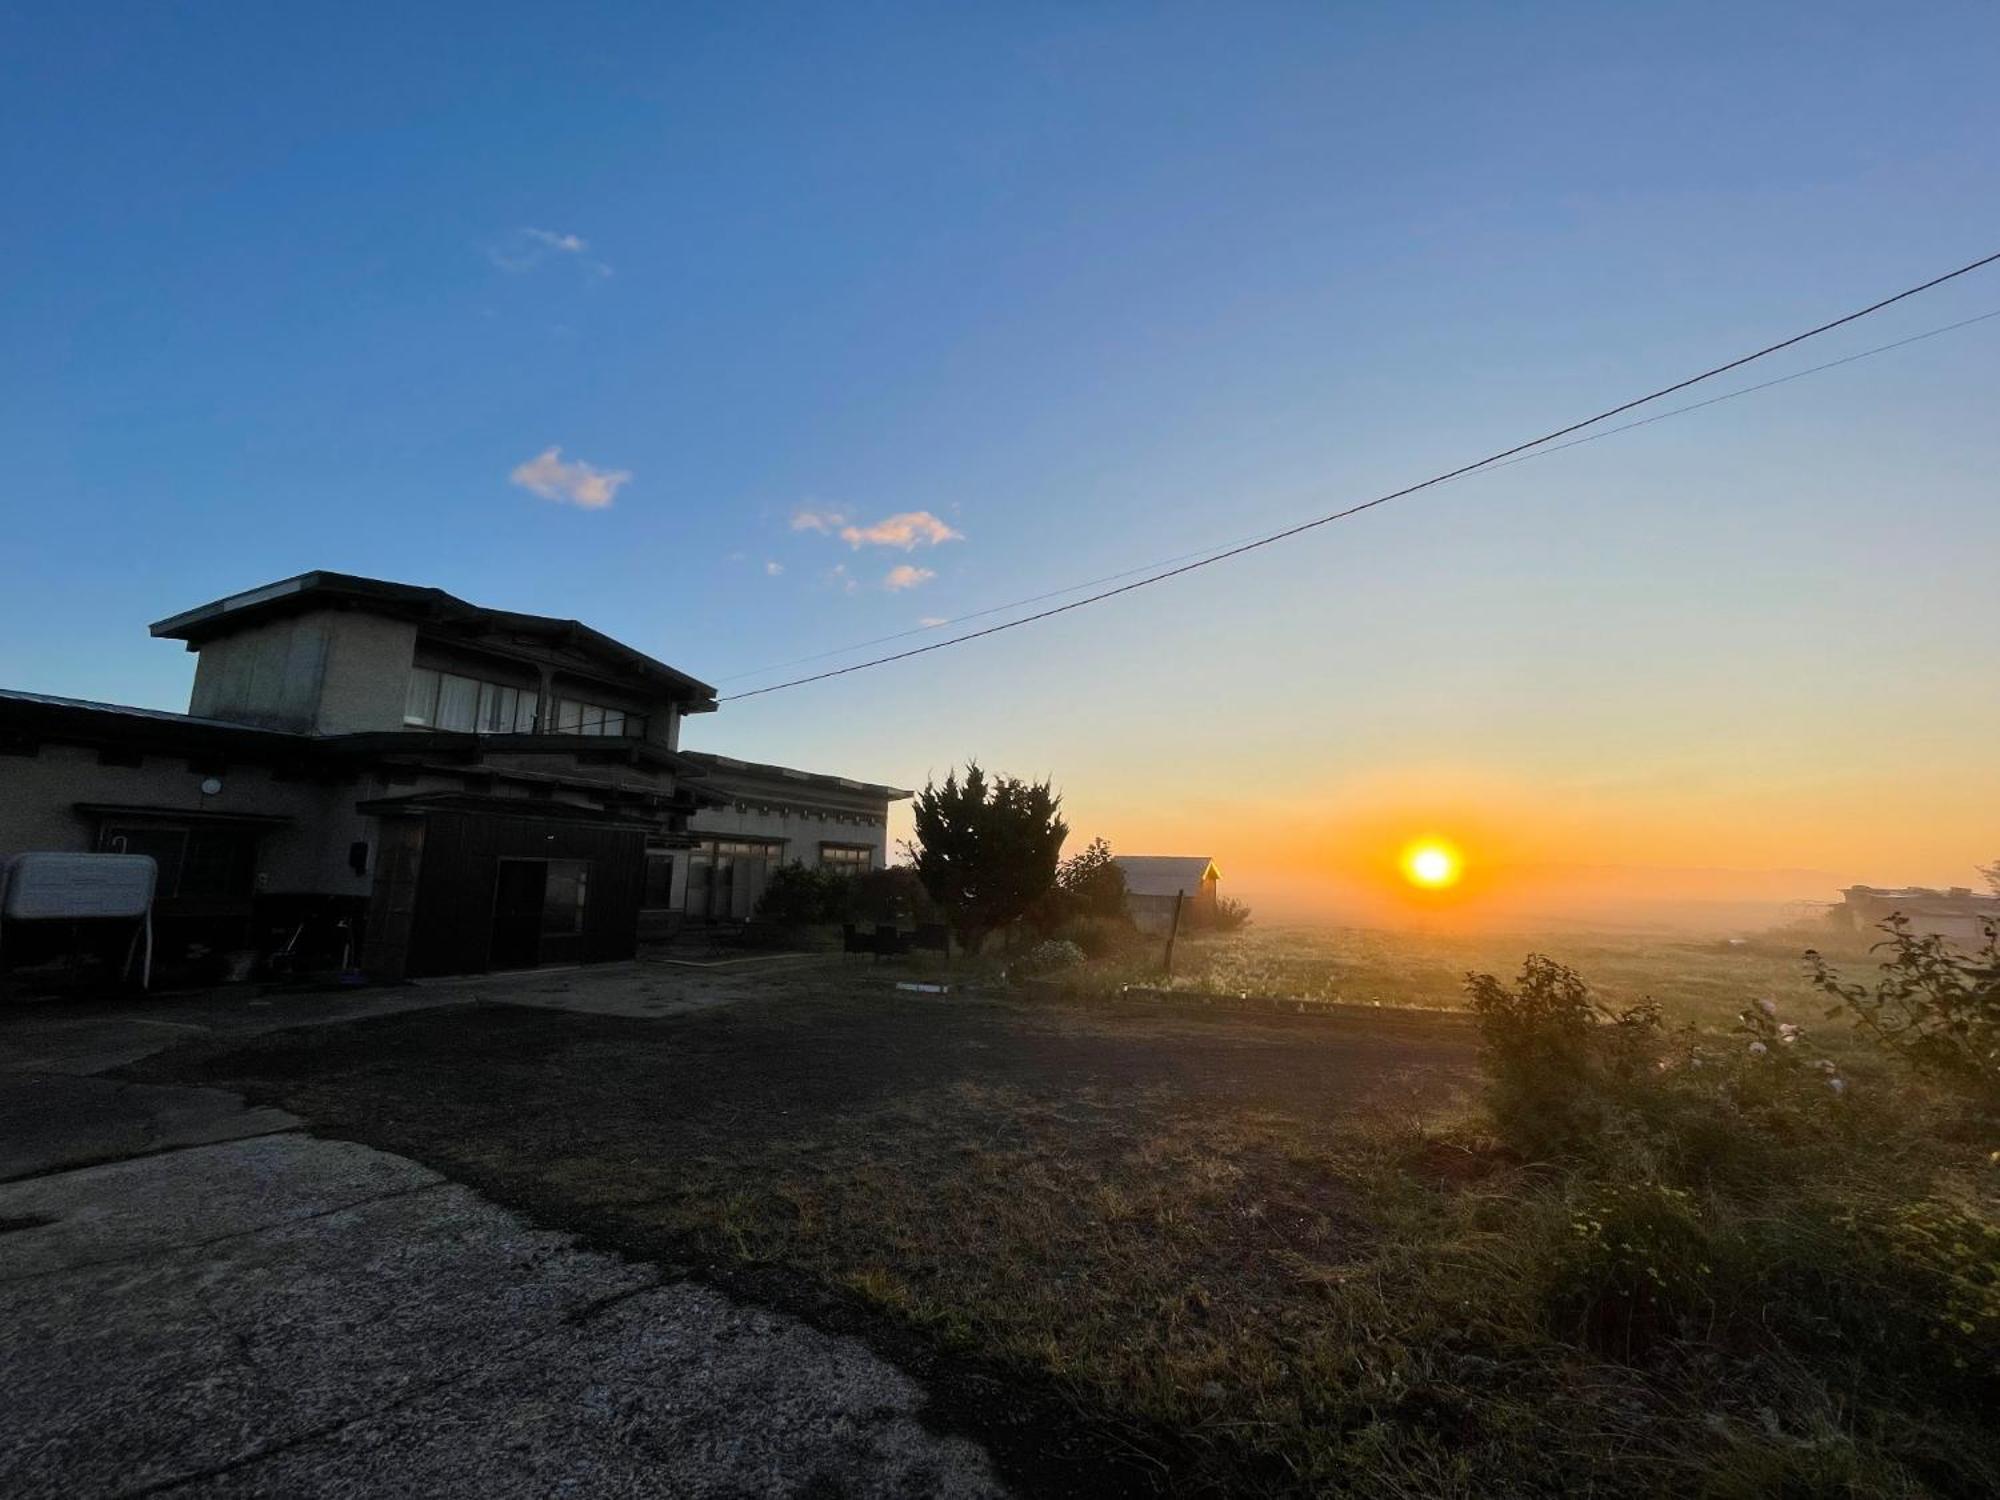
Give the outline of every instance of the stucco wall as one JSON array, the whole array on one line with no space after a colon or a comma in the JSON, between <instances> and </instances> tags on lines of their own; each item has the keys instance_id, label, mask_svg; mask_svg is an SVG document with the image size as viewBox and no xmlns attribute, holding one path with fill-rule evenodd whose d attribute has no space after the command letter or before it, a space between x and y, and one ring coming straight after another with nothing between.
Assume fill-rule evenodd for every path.
<instances>
[{"instance_id":1,"label":"stucco wall","mask_svg":"<svg viewBox=\"0 0 2000 1500\"><path fill-rule=\"evenodd\" d=\"M0 797L0 854L37 851L91 851L99 818L75 810L78 803L126 806L152 811L273 816L292 821L260 830L256 888L258 895L368 895L379 850L378 819L356 811L356 803L376 798L462 790L462 779L455 774L399 773L394 783L372 772L338 783L277 779L267 767L236 763L219 772L192 772L184 755L148 754L139 767L103 766L92 748L48 743L38 755L0 758L6 794ZM349 860L354 842L370 845L365 871L357 875ZM223 784L220 794L202 795L200 784L211 773ZM581 795L565 793L558 800L590 805ZM522 787L501 785L501 795L523 794ZM525 811L541 805L522 796Z\"/></svg>"},{"instance_id":2,"label":"stucco wall","mask_svg":"<svg viewBox=\"0 0 2000 1500\"><path fill-rule=\"evenodd\" d=\"M809 866L818 865L820 843L872 846L874 868L881 868L886 862L886 827L884 822L864 823L841 821L836 815L786 807L759 812L755 806L703 809L692 817L691 828L699 836L785 840L784 862L798 862Z\"/></svg>"},{"instance_id":3,"label":"stucco wall","mask_svg":"<svg viewBox=\"0 0 2000 1500\"><path fill-rule=\"evenodd\" d=\"M416 650L417 630L412 623L356 612L333 614L329 627L330 647L314 730L325 735L398 729L403 726L403 713Z\"/></svg>"},{"instance_id":4,"label":"stucco wall","mask_svg":"<svg viewBox=\"0 0 2000 1500\"><path fill-rule=\"evenodd\" d=\"M353 810L354 803L370 793L364 787L275 780L266 767L233 765L216 775L224 790L212 796L200 791L205 774L189 770L185 756L147 755L139 767L101 765L95 749L46 744L38 755L3 760L7 794L0 798L0 854L46 850L86 852L93 848L98 818L76 811L77 803L99 803L167 811L245 814L289 818L291 823L266 829L260 836L257 891L262 894L304 893L366 895L370 881L349 869L348 850L353 841L373 838L372 821Z\"/></svg>"}]
</instances>

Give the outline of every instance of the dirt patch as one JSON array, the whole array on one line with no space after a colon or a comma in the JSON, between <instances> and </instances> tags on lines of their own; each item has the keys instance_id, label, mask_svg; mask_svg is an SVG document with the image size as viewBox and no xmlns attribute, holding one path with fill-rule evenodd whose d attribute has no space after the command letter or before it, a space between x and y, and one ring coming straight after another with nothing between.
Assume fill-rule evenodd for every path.
<instances>
[{"instance_id":1,"label":"dirt patch","mask_svg":"<svg viewBox=\"0 0 2000 1500\"><path fill-rule=\"evenodd\" d=\"M1029 1493L1102 1495L1297 1481L1299 1462L1268 1431L1291 1383L1284 1350L1332 1305L1318 1294L1367 1251L1342 1156L1356 1127L1446 1104L1472 1077L1470 1032L1453 1020L1197 1017L897 996L879 992L746 1003L654 1022L484 1006L186 1047L134 1067L135 1076L228 1085L306 1116L317 1129L414 1157L537 1219L871 1343L930 1389L936 1418L983 1441L1009 1480Z\"/></svg>"}]
</instances>

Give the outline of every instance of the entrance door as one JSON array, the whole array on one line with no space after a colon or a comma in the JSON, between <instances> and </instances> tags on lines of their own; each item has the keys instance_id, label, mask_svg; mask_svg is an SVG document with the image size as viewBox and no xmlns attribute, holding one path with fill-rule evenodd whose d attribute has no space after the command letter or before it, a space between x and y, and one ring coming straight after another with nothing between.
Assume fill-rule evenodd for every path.
<instances>
[{"instance_id":1,"label":"entrance door","mask_svg":"<svg viewBox=\"0 0 2000 1500\"><path fill-rule=\"evenodd\" d=\"M502 970L532 967L539 963L548 864L546 860L504 858L499 860L489 967Z\"/></svg>"}]
</instances>

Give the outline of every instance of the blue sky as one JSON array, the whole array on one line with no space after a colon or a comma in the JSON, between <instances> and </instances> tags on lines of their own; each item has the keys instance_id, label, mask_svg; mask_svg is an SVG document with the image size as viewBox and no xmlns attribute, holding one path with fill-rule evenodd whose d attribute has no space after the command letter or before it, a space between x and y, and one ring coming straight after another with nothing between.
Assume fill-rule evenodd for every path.
<instances>
[{"instance_id":1,"label":"blue sky","mask_svg":"<svg viewBox=\"0 0 2000 1500\"><path fill-rule=\"evenodd\" d=\"M1270 527L1409 482L2000 247L2000 13L1989 6L1357 6L240 7L141 4L0 9L0 442L0 682L178 708L190 661L142 633L148 619L313 566L435 584L480 602L577 617L712 680L1012 599ZM968 754L1063 783L1079 828L1129 848L1208 846L1270 885L1341 863L1356 818L1489 822L1515 856L1945 880L2000 852L1991 641L2000 531L1999 320L1774 391L1465 483L1107 607L895 668L726 708L690 736L704 746L910 784ZM1772 364L1774 374L2000 306L2000 272L1986 272ZM838 533L923 514L909 549ZM1947 769L1912 786L1909 758Z\"/></svg>"}]
</instances>

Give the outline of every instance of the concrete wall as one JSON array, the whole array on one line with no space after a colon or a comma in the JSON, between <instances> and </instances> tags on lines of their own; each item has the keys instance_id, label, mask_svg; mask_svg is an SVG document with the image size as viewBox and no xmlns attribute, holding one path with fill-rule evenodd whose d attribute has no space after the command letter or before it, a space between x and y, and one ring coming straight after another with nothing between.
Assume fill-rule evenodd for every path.
<instances>
[{"instance_id":1,"label":"concrete wall","mask_svg":"<svg viewBox=\"0 0 2000 1500\"><path fill-rule=\"evenodd\" d=\"M284 730L328 734L399 729L415 649L416 627L411 623L357 612L322 610L254 625L204 644L199 653L189 713Z\"/></svg>"}]
</instances>

